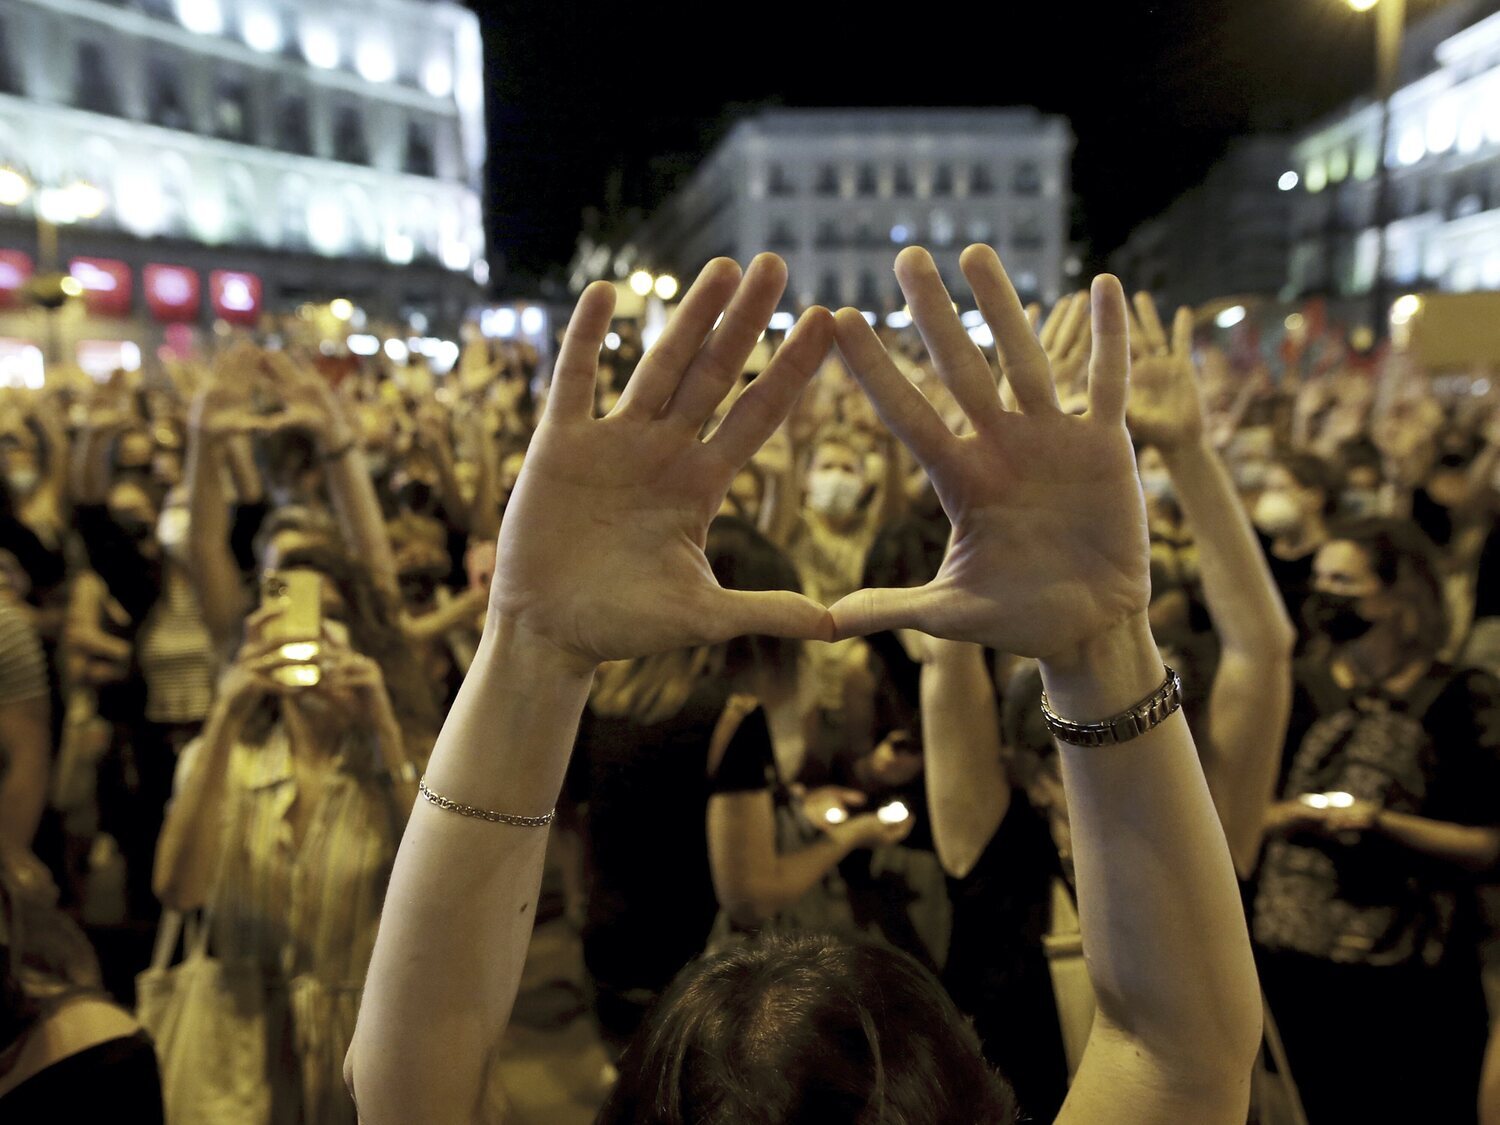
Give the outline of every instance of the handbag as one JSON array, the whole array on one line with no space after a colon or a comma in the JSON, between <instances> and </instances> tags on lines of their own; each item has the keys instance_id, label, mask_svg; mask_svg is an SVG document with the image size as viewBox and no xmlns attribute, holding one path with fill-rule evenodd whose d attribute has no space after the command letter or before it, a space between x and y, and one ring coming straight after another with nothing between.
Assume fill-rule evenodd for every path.
<instances>
[{"instance_id":1,"label":"handbag","mask_svg":"<svg viewBox=\"0 0 1500 1125\"><path fill-rule=\"evenodd\" d=\"M267 988L257 965L248 961L228 965L208 955L209 921L187 924L179 911L164 913L149 968L137 977L138 1020L153 1039L160 1066L167 1125L271 1125L272 1091L267 1069ZM169 963L184 931L185 958L175 966Z\"/></svg>"}]
</instances>

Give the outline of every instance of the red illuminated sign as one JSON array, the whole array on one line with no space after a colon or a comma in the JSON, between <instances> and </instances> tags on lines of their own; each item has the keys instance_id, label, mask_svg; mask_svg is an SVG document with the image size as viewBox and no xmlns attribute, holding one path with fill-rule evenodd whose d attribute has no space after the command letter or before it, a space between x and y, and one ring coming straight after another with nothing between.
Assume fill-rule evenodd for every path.
<instances>
[{"instance_id":1,"label":"red illuminated sign","mask_svg":"<svg viewBox=\"0 0 1500 1125\"><path fill-rule=\"evenodd\" d=\"M11 307L21 302L21 291L34 272L31 258L23 252L14 250L0 250L0 307Z\"/></svg>"},{"instance_id":2,"label":"red illuminated sign","mask_svg":"<svg viewBox=\"0 0 1500 1125\"><path fill-rule=\"evenodd\" d=\"M81 257L70 260L69 273L82 287L85 306L91 314L110 317L127 317L131 310L132 278L130 268L125 262L111 259Z\"/></svg>"},{"instance_id":3,"label":"red illuminated sign","mask_svg":"<svg viewBox=\"0 0 1500 1125\"><path fill-rule=\"evenodd\" d=\"M228 322L252 326L257 323L261 307L262 285L258 275L246 272L222 270L211 271L209 283L210 298L215 315Z\"/></svg>"},{"instance_id":4,"label":"red illuminated sign","mask_svg":"<svg viewBox=\"0 0 1500 1125\"><path fill-rule=\"evenodd\" d=\"M201 290L198 272L186 267L148 263L143 270L143 284L148 305L154 318L165 323L196 320L199 312Z\"/></svg>"}]
</instances>

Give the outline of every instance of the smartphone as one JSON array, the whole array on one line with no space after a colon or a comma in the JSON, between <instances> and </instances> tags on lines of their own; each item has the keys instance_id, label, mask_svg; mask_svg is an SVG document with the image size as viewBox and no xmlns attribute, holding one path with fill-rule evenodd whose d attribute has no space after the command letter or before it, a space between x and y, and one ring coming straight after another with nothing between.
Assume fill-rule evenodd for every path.
<instances>
[{"instance_id":1,"label":"smartphone","mask_svg":"<svg viewBox=\"0 0 1500 1125\"><path fill-rule=\"evenodd\" d=\"M290 687L307 687L316 685L321 680L321 670L315 661L320 651L321 629L321 576L307 569L266 574L262 587L261 606L276 606L280 612L267 622L264 636L270 642L281 642L277 651L280 656L290 662L273 670L270 675L277 682Z\"/></svg>"},{"instance_id":2,"label":"smartphone","mask_svg":"<svg viewBox=\"0 0 1500 1125\"><path fill-rule=\"evenodd\" d=\"M1354 796L1346 792L1332 791L1321 793L1310 793L1299 796L1298 801L1308 807L1317 809L1338 808L1348 808L1354 804Z\"/></svg>"}]
</instances>

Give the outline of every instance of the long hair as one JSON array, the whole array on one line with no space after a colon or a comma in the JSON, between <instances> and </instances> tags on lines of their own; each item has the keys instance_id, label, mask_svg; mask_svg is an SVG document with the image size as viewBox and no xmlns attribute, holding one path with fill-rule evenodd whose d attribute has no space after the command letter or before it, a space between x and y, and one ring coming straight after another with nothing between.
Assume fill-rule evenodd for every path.
<instances>
[{"instance_id":1,"label":"long hair","mask_svg":"<svg viewBox=\"0 0 1500 1125\"><path fill-rule=\"evenodd\" d=\"M722 644L670 651L603 666L598 672L590 701L592 709L602 716L628 718L647 726L677 715L703 677L722 675L736 686L771 699L790 697L796 691L802 658L802 643L784 638L753 636L735 638ZM749 523L735 516L720 516L710 526L704 551L715 577L723 588L738 590L801 590L796 570L781 551Z\"/></svg>"},{"instance_id":2,"label":"long hair","mask_svg":"<svg viewBox=\"0 0 1500 1125\"><path fill-rule=\"evenodd\" d=\"M1340 523L1330 530L1329 541L1350 542L1365 554L1383 587L1414 612L1415 621L1406 640L1414 656L1419 655L1431 660L1442 650L1449 638L1449 621L1435 545L1413 520L1387 517L1367 517Z\"/></svg>"},{"instance_id":3,"label":"long hair","mask_svg":"<svg viewBox=\"0 0 1500 1125\"><path fill-rule=\"evenodd\" d=\"M619 1081L597 1120L603 1125L824 1125L995 1125L1016 1120L1016 1099L1005 1081L985 1064L976 1034L936 979L909 955L874 943L814 934L768 934L722 954L699 959L679 973L621 1059Z\"/></svg>"}]
</instances>

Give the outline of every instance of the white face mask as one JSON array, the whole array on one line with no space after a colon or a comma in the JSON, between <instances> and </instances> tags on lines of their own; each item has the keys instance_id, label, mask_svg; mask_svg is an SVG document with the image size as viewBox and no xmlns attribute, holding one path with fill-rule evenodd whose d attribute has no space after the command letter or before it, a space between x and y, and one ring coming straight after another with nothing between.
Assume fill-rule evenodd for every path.
<instances>
[{"instance_id":1,"label":"white face mask","mask_svg":"<svg viewBox=\"0 0 1500 1125\"><path fill-rule=\"evenodd\" d=\"M1259 498L1253 511L1253 521L1258 528L1270 536L1287 535L1300 527L1303 521L1303 514L1297 503L1285 493L1272 491L1263 493Z\"/></svg>"},{"instance_id":2,"label":"white face mask","mask_svg":"<svg viewBox=\"0 0 1500 1125\"><path fill-rule=\"evenodd\" d=\"M7 483L14 494L18 496L26 496L36 489L39 482L39 471L33 467L21 467L9 471L6 475Z\"/></svg>"},{"instance_id":3,"label":"white face mask","mask_svg":"<svg viewBox=\"0 0 1500 1125\"><path fill-rule=\"evenodd\" d=\"M189 530L190 519L188 510L183 507L168 507L163 510L158 519L156 535L160 544L168 553L178 551L185 546Z\"/></svg>"},{"instance_id":4,"label":"white face mask","mask_svg":"<svg viewBox=\"0 0 1500 1125\"><path fill-rule=\"evenodd\" d=\"M864 488L863 483L858 476L841 470L832 469L815 471L809 475L807 503L811 509L823 515L838 519L847 518L855 511Z\"/></svg>"},{"instance_id":5,"label":"white face mask","mask_svg":"<svg viewBox=\"0 0 1500 1125\"><path fill-rule=\"evenodd\" d=\"M1174 492L1170 476L1164 472L1153 472L1149 471L1141 474L1141 483L1144 494L1148 497L1157 500L1167 500L1174 498Z\"/></svg>"}]
</instances>

